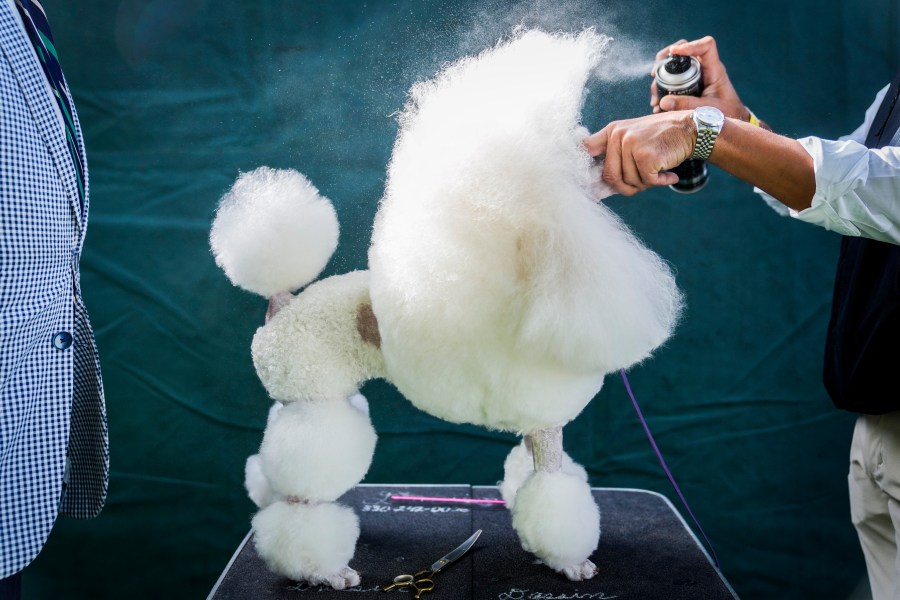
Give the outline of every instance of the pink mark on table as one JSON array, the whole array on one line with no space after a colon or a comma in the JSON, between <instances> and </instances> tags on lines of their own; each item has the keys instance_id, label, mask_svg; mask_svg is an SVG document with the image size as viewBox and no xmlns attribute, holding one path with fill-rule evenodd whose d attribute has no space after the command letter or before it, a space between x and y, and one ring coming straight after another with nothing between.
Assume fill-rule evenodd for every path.
<instances>
[{"instance_id":1,"label":"pink mark on table","mask_svg":"<svg viewBox=\"0 0 900 600\"><path fill-rule=\"evenodd\" d=\"M501 499L486 499L464 498L437 497L421 496L412 496L392 495L389 499L400 501L412 501L435 502L465 503L476 504L505 504L505 501Z\"/></svg>"}]
</instances>

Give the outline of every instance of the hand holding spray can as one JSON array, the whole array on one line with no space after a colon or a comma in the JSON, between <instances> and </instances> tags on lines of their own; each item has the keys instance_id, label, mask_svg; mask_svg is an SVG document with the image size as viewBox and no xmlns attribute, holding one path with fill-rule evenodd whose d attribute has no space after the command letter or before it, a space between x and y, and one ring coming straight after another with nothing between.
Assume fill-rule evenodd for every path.
<instances>
[{"instance_id":1,"label":"hand holding spray can","mask_svg":"<svg viewBox=\"0 0 900 600\"><path fill-rule=\"evenodd\" d=\"M666 59L658 65L655 75L655 80L660 99L666 95L676 95L701 96L703 89L702 75L699 61L693 57L678 55L674 55L670 53ZM708 180L708 173L706 161L695 159L688 159L671 170L679 176L679 182L668 187L679 193L693 193L704 187Z\"/></svg>"}]
</instances>

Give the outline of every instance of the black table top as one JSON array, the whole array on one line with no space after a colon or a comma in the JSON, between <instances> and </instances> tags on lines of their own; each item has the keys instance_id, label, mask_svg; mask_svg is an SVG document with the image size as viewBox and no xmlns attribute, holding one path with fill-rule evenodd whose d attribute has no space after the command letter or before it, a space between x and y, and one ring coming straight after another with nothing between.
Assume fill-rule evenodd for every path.
<instances>
[{"instance_id":1,"label":"black table top","mask_svg":"<svg viewBox=\"0 0 900 600\"><path fill-rule=\"evenodd\" d=\"M573 582L543 565L531 554L523 550L511 525L511 516L505 506L391 500L390 495L413 495L464 498L501 498L496 486L360 485L344 495L338 502L354 508L360 518L361 534L350 566L360 572L361 585L341 591L295 582L272 573L255 552L251 531L244 539L211 592L207 600L260 600L349 598L391 600L380 588L396 575L422 570L481 528L483 533L467 555L435 576L435 590L422 596L427 600L458 599L489 600L599 600L631 598L645 600L735 600L737 596L669 500L659 494L645 490L614 488L592 488L601 513L601 532L599 546L591 558L600 571L592 580ZM388 592L401 600L413 597L400 590Z\"/></svg>"}]
</instances>

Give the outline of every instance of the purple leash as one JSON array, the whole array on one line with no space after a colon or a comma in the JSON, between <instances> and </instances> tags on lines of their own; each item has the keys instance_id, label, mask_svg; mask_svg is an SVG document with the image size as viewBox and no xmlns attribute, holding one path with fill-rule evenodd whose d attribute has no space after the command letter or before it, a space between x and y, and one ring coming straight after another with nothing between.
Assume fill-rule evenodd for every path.
<instances>
[{"instance_id":1,"label":"purple leash","mask_svg":"<svg viewBox=\"0 0 900 600\"><path fill-rule=\"evenodd\" d=\"M720 568L719 560L711 543L690 508L668 467L650 431L645 419L632 391L624 369L620 369L619 372L629 396L635 409L646 434L657 456L662 467L680 499L697 528L703 537L711 553L716 567Z\"/></svg>"}]
</instances>

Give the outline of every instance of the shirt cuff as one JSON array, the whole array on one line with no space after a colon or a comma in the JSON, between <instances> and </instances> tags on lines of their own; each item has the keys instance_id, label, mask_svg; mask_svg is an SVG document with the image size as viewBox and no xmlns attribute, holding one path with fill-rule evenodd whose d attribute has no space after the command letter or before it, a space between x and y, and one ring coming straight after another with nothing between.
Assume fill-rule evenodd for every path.
<instances>
[{"instance_id":1,"label":"shirt cuff","mask_svg":"<svg viewBox=\"0 0 900 600\"><path fill-rule=\"evenodd\" d=\"M880 238L883 233L892 228L889 219L862 200L857 192L866 186L869 175L869 149L859 142L851 140L832 141L814 137L808 137L797 140L813 159L817 188L809 208L791 215L808 223L815 224L844 235Z\"/></svg>"},{"instance_id":2,"label":"shirt cuff","mask_svg":"<svg viewBox=\"0 0 900 600\"><path fill-rule=\"evenodd\" d=\"M817 195L813 198L811 207L800 211L789 209L790 216L804 222L819 226L842 235L853 236L861 236L861 231L852 223L842 218L838 213L833 206Z\"/></svg>"},{"instance_id":3,"label":"shirt cuff","mask_svg":"<svg viewBox=\"0 0 900 600\"><path fill-rule=\"evenodd\" d=\"M767 204L777 213L782 216L794 218L801 221L816 225L843 235L859 236L861 232L851 224L845 222L828 203L819 198L814 197L811 207L802 211L798 211L789 208L759 188L754 188L754 192L760 195Z\"/></svg>"}]
</instances>

